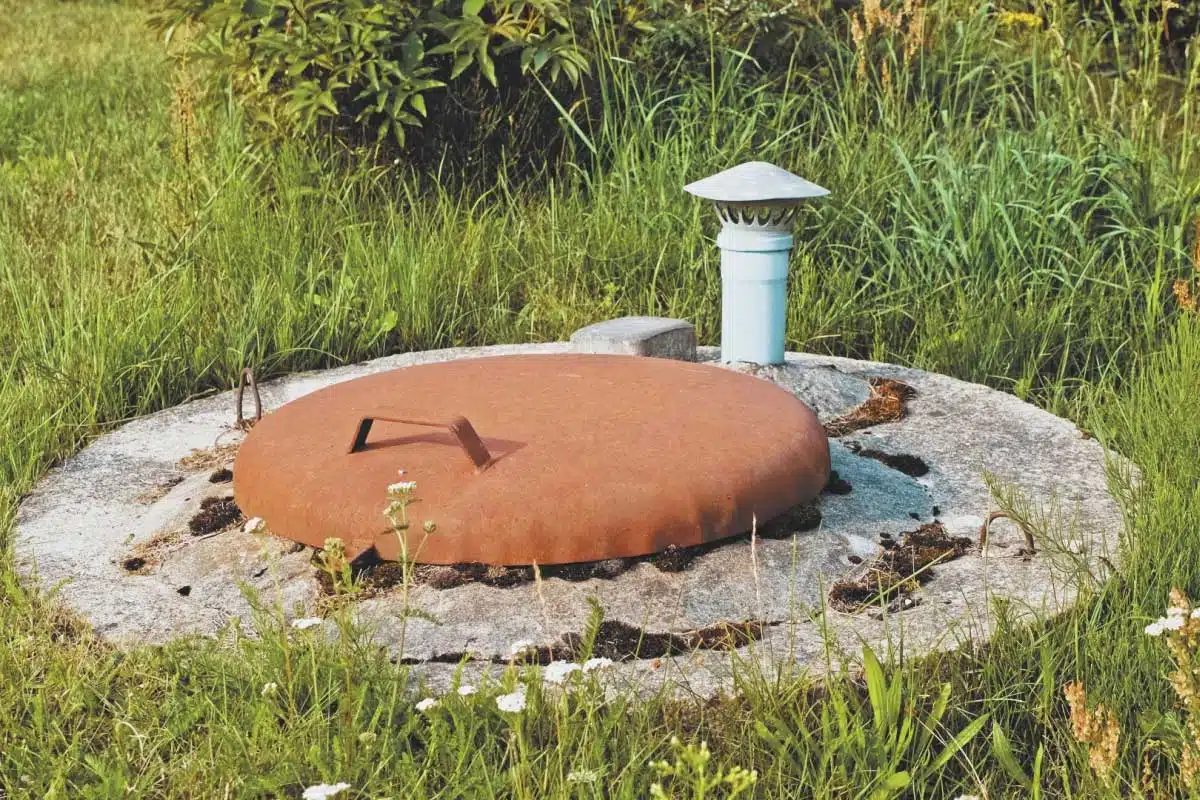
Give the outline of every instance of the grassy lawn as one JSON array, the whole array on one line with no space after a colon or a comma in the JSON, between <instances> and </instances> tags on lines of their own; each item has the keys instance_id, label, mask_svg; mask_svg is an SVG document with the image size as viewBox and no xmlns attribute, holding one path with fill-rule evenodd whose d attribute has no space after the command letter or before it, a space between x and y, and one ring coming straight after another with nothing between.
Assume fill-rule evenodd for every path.
<instances>
[{"instance_id":1,"label":"grassy lawn","mask_svg":"<svg viewBox=\"0 0 1200 800\"><path fill-rule=\"evenodd\" d=\"M600 164L530 186L502 176L483 192L413 176L398 165L255 143L240 103L174 61L139 6L96 1L0 0L0 797L297 797L311 784L349 782L345 797L648 797L656 780L667 797L730 797L740 790L734 767L758 772L745 797L1188 797L1200 723L1171 688L1172 653L1142 628L1165 612L1172 586L1200 597L1200 317L1172 297L1172 280L1198 277L1200 226L1200 57L1172 76L1159 69L1149 39L1109 48L1056 4L1043 6L1044 25L1025 28L956 1L930 7L940 21L917 63L882 80L861 78L849 35L831 30L817 71L773 92L746 92L724 80L671 93L648 89L618 62L606 67L617 96L592 136ZM263 618L264 637L120 652L99 641L47 597L18 586L7 539L18 501L47 469L114 424L230 385L243 365L264 376L439 346L557 339L600 318L640 312L693 319L707 344L720 332L714 215L681 192L682 184L750 158L776 162L832 190L831 198L800 219L792 277L788 348L896 361L995 386L1070 418L1139 465L1144 478L1137 491L1119 491L1129 521L1117 575L1064 617L1034 629L1006 625L988 646L820 682L747 680L737 695L708 703L607 697L589 680L570 696L531 689L523 714L502 714L492 699L520 677L418 713L402 672L346 629L338 644L319 644ZM1115 752L1087 742L1081 715L1073 721L1062 687L1081 680L1097 719L1117 734Z\"/></svg>"}]
</instances>

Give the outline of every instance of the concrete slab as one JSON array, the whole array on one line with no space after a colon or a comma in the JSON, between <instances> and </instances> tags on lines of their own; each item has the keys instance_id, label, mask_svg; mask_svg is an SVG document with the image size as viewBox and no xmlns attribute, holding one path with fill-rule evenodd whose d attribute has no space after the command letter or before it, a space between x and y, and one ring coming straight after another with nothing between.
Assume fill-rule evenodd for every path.
<instances>
[{"instance_id":1,"label":"concrete slab","mask_svg":"<svg viewBox=\"0 0 1200 800\"><path fill-rule=\"evenodd\" d=\"M603 608L606 620L649 634L682 635L724 623L763 622L761 638L732 652L702 649L671 657L631 659L606 672L614 690L651 690L669 680L680 690L708 695L729 687L738 664L763 670L826 669L828 647L835 664L867 643L885 655L900 641L908 656L988 637L993 627L992 604L999 599L1028 620L1058 613L1072 604L1081 581L1100 577L1116 556L1122 515L1106 488L1104 450L1069 423L1003 393L934 374L892 365L791 353L783 366L745 369L788 388L810 404L825 422L847 412L868 397L870 378L900 379L916 389L906 419L858 431L832 442L833 466L850 491L821 497L821 526L783 539L734 540L699 556L684 571L668 572L643 562L613 577L573 581L555 578L503 588L474 583L443 589L421 584L410 591L407 609L396 590L357 602L355 613L380 643L435 687L448 685L462 653L477 659L464 672L474 678L501 670L515 642L549 646L585 629L593 600ZM100 438L50 474L21 505L14 533L15 558L25 579L55 590L64 603L90 621L101 635L119 644L161 643L183 635L213 635L231 622L253 632L249 590L293 617L316 614L322 598L310 554L285 541L232 529L194 537L187 526L206 499L232 496L230 483L211 481L214 471L231 464L238 441L231 391L139 419ZM1023 493L1053 534L1032 558L1019 555L1022 533L1007 520L995 523L992 547L934 566L933 577L910 596L912 607L895 613L835 611L824 604L831 584L861 574L887 541L936 519L952 534L975 537L984 517L997 507L983 478L986 472ZM434 361L511 353L569 352L570 343L419 352L270 382L262 387L267 412L318 388L372 372ZM887 465L879 454L916 456L928 470L916 477ZM714 348L700 348L699 360L716 362Z\"/></svg>"},{"instance_id":2,"label":"concrete slab","mask_svg":"<svg viewBox=\"0 0 1200 800\"><path fill-rule=\"evenodd\" d=\"M585 327L572 334L570 341L573 352L620 354L666 358L680 360L695 361L697 344L694 326L686 321L657 317L631 316L604 321Z\"/></svg>"}]
</instances>

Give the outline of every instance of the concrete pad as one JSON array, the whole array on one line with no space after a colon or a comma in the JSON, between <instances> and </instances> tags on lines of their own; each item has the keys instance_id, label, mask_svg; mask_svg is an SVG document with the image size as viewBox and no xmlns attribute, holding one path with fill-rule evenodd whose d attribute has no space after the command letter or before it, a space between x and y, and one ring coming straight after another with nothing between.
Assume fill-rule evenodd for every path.
<instances>
[{"instance_id":1,"label":"concrete pad","mask_svg":"<svg viewBox=\"0 0 1200 800\"><path fill-rule=\"evenodd\" d=\"M720 624L761 620L763 637L735 651L699 650L686 655L628 660L607 672L614 690L651 690L665 682L705 696L730 687L738 665L774 672L825 668L829 646L836 664L866 643L885 656L901 641L908 656L987 638L993 628L991 605L1000 599L1027 620L1059 613L1073 602L1081 581L1103 576L1116 557L1122 515L1106 488L1104 450L1072 425L1009 395L951 378L892 365L791 353L784 365L760 368L734 365L796 392L827 422L866 400L872 377L902 380L917 390L905 419L859 431L831 442L833 467L851 491L821 497L821 526L784 539L735 540L700 555L684 571L668 572L643 562L612 578L571 581L555 578L503 588L474 583L444 589L415 585L406 607L395 589L358 602L354 611L379 643L436 687L448 685L462 653L477 659L463 671L474 678L501 670L515 642L549 646L585 629L593 599L604 609L605 618L655 634L679 634ZM15 557L24 579L52 589L106 638L123 645L165 642L182 635L213 635L233 621L253 632L248 590L296 617L316 614L321 597L310 553L287 541L231 530L194 537L187 526L205 498L232 496L231 484L211 481L214 469L231 464L241 432L235 428L232 391L131 422L99 439L49 474L20 507L14 534ZM895 613L835 611L824 604L831 584L858 575L881 550L881 541L939 519L951 534L975 537L985 516L997 507L984 480L985 471L1022 494L1053 533L1031 558L1019 554L1023 535L1012 522L995 522L991 547L935 566L932 579L911 595L912 607ZM369 373L435 361L512 353L570 352L571 343L436 351L399 355L338 369L296 375L262 385L268 411L318 388ZM928 471L913 478L862 451L917 456ZM715 348L701 348L699 360L716 362Z\"/></svg>"}]
</instances>

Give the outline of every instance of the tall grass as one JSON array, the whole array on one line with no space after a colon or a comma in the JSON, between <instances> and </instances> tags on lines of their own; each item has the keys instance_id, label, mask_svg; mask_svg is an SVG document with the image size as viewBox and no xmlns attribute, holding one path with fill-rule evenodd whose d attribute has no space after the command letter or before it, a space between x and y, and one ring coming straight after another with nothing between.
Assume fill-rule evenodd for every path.
<instances>
[{"instance_id":1,"label":"tall grass","mask_svg":"<svg viewBox=\"0 0 1200 800\"><path fill-rule=\"evenodd\" d=\"M7 531L17 500L49 466L107 426L230 385L242 365L269 376L407 349L561 338L580 325L630 312L690 318L705 342L716 342L719 305L714 214L680 192L682 184L749 158L776 162L829 188L833 195L801 216L790 291L789 347L909 363L997 386L1077 419L1137 461L1147 480L1128 504L1131 534L1119 576L1066 618L1035 629L1007 629L990 647L887 672L905 708L924 720L943 681L952 685L949 708L931 732L944 742L986 711L1023 759L1045 750L1044 789L1054 796L1118 796L1138 791L1142 752L1155 743L1154 716L1170 707L1162 652L1138 630L1162 609L1170 585L1200 591L1195 563L1200 329L1170 302L1170 281L1193 269L1187 252L1200 189L1195 103L1200 58L1178 77L1161 73L1153 37L1109 49L1063 5L1047 5L1045 31L1004 30L984 9L934 4L927 43L906 65L903 41L875 41L862 79L856 49L840 23L816 24L788 75L758 78L742 55L713 51L707 79L667 78L652 85L616 58L598 63L601 109L578 133L578 166L537 182L502 173L483 191L462 190L465 165L449 163L441 181L357 153L318 156L298 144L260 145L248 138L241 106L226 94L201 102L186 89L208 79L181 71L143 25L142 11L116 4L7 0L0 12L0 531ZM0 569L0 785L8 794L205 796L285 793L316 779L346 779L378 796L646 796L650 756L672 758L668 737L708 738L719 763L759 768L761 796L867 797L894 770L923 776L908 790L918 796L1022 789L982 735L937 774L923 773L935 750L890 752L869 735L883 712L851 681L747 686L744 697L709 709L665 703L534 702L526 728L464 704L438 723L413 714L392 667L358 651L316 648L293 654L284 635L225 651L198 643L120 656L21 591L7 565ZM1066 726L1060 685L1078 677L1119 714L1126 739L1119 779L1108 785L1093 777ZM283 701L259 693L283 672L286 657L299 667ZM603 771L599 783L566 781L574 766Z\"/></svg>"}]
</instances>

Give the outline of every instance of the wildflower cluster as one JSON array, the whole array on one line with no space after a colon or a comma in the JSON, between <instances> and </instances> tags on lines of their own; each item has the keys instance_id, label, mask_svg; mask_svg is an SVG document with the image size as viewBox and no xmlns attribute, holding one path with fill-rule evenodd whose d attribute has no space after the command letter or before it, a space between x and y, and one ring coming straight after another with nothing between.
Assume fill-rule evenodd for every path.
<instances>
[{"instance_id":1,"label":"wildflower cluster","mask_svg":"<svg viewBox=\"0 0 1200 800\"><path fill-rule=\"evenodd\" d=\"M1067 683L1063 690L1069 706L1073 733L1076 740L1088 746L1089 764L1094 772L1103 780L1107 782L1117 757L1120 731L1115 714L1100 703L1094 709L1088 710L1085 687L1082 682Z\"/></svg>"},{"instance_id":2,"label":"wildflower cluster","mask_svg":"<svg viewBox=\"0 0 1200 800\"><path fill-rule=\"evenodd\" d=\"M1145 627L1145 634L1156 637L1164 637L1176 667L1169 677L1172 686L1183 708L1186 717L1184 742L1180 759L1181 777L1190 789L1196 787L1200 773L1200 608L1194 608L1186 594L1174 588L1169 595L1170 606L1165 616Z\"/></svg>"},{"instance_id":3,"label":"wildflower cluster","mask_svg":"<svg viewBox=\"0 0 1200 800\"><path fill-rule=\"evenodd\" d=\"M498 708L501 712L515 714L521 713L526 708L526 688L522 686L513 692L497 696L495 701Z\"/></svg>"},{"instance_id":4,"label":"wildflower cluster","mask_svg":"<svg viewBox=\"0 0 1200 800\"><path fill-rule=\"evenodd\" d=\"M1021 27L1031 29L1037 29L1042 27L1043 23L1043 18L1036 14L1028 12L1022 12L1007 10L1002 10L997 15L997 21L1001 26L1010 27Z\"/></svg>"},{"instance_id":5,"label":"wildflower cluster","mask_svg":"<svg viewBox=\"0 0 1200 800\"><path fill-rule=\"evenodd\" d=\"M926 22L926 10L922 0L904 0L903 8L892 12L883 9L881 0L863 0L861 16L851 15L851 34L857 55L857 76L860 81L865 81L868 73L868 51L871 40L876 31L884 32L887 36L899 35L903 46L903 60L906 65L927 43ZM881 63L881 73L885 87L890 85L890 65L885 57Z\"/></svg>"},{"instance_id":6,"label":"wildflower cluster","mask_svg":"<svg viewBox=\"0 0 1200 800\"><path fill-rule=\"evenodd\" d=\"M572 674L589 672L612 665L612 660L607 658L591 658L580 664L575 662L563 661L553 662L545 667L543 673L543 678L548 682L558 685L565 683Z\"/></svg>"},{"instance_id":7,"label":"wildflower cluster","mask_svg":"<svg viewBox=\"0 0 1200 800\"><path fill-rule=\"evenodd\" d=\"M327 800L347 789L351 788L349 783L340 782L335 784L320 784L308 787L303 792L301 796L303 800Z\"/></svg>"},{"instance_id":8,"label":"wildflower cluster","mask_svg":"<svg viewBox=\"0 0 1200 800\"><path fill-rule=\"evenodd\" d=\"M553 662L545 667L542 674L543 680L550 684L561 685L567 682L572 675L591 672L611 666L614 661L603 657L588 658L582 663L563 661ZM521 685L511 692L497 695L494 699L497 709L506 714L519 714L524 711L527 705L527 686ZM416 710L425 714L443 703L441 698L431 696L423 698L415 704ZM477 694L478 690L474 685L462 684L455 691L459 697L468 698ZM514 656L533 646L525 642L519 642L513 648Z\"/></svg>"},{"instance_id":9,"label":"wildflower cluster","mask_svg":"<svg viewBox=\"0 0 1200 800\"><path fill-rule=\"evenodd\" d=\"M607 658L597 657L588 659L581 664L574 662L554 662L545 668L544 679L550 683L561 684L572 674L591 672L613 665L613 661ZM514 691L496 695L493 699L497 710L503 714L516 716L522 714L527 708L528 686L518 685ZM301 796L305 800L326 800L352 787L348 783L322 784L307 787ZM601 772L589 769L577 769L569 774L568 781L574 783L591 783L601 779ZM443 705L444 697L427 696L415 703L415 710L427 715ZM721 778L735 788L752 783L756 775L749 773L744 774L735 771ZM457 686L453 693L466 702L480 691L473 685L464 683ZM321 623L319 618L295 620L293 627L302 629ZM272 695L279 689L274 682L263 685L262 696ZM376 736L372 733L362 733L359 740L369 744ZM520 653L533 645L518 642L513 651Z\"/></svg>"},{"instance_id":10,"label":"wildflower cluster","mask_svg":"<svg viewBox=\"0 0 1200 800\"><path fill-rule=\"evenodd\" d=\"M387 488L387 498L388 502L383 513L389 520L392 526L398 533L406 530L409 526L407 515L407 507L413 500L413 496L416 486L416 481L401 481L390 484Z\"/></svg>"}]
</instances>

